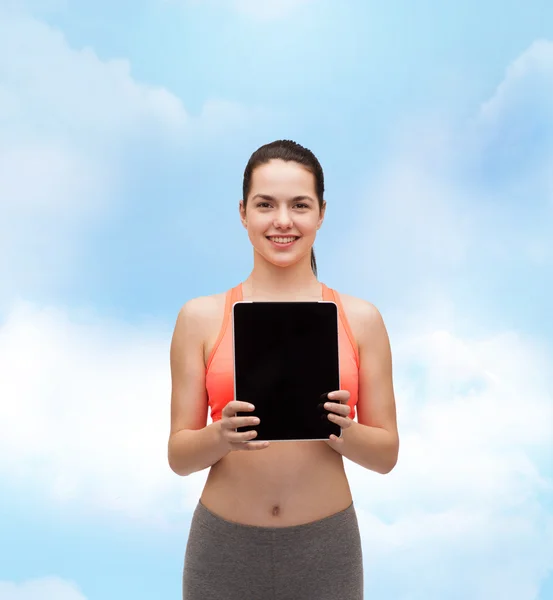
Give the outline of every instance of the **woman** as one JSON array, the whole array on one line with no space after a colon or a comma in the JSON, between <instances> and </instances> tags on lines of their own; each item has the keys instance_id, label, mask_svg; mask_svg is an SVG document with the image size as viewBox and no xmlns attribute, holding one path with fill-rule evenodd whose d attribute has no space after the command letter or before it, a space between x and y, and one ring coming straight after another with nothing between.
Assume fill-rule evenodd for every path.
<instances>
[{"instance_id":1,"label":"woman","mask_svg":"<svg viewBox=\"0 0 553 600\"><path fill-rule=\"evenodd\" d=\"M396 464L399 446L388 335L378 310L368 302L336 292L318 281L312 246L325 214L323 171L315 155L292 141L277 141L259 148L251 157L244 172L243 197L239 204L240 217L254 249L254 267L247 280L225 293L187 301L178 315L171 347L172 394L171 405L171 430L168 448L169 466L181 476L212 467L192 520L184 564L183 591L184 600L270 600L357 600L363 598L363 573L361 543L355 510L343 463L343 456L377 473L387 474ZM235 428L258 423L253 406L233 399L232 328L230 315L233 302L244 300L304 301L333 300L339 307L340 389L329 395L329 419L342 427L342 436L323 441L274 443L254 442L256 432L236 433ZM208 404L214 422L206 426ZM249 411L252 416L235 417L238 411Z\"/></svg>"}]
</instances>

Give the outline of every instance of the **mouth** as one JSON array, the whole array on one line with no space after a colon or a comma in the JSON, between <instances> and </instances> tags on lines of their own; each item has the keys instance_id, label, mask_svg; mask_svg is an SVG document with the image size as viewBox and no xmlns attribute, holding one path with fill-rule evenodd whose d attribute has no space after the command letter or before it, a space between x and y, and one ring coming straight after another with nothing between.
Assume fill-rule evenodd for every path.
<instances>
[{"instance_id":1,"label":"mouth","mask_svg":"<svg viewBox=\"0 0 553 600\"><path fill-rule=\"evenodd\" d=\"M295 242L299 239L299 236L266 236L266 238L276 246L283 248L291 246Z\"/></svg>"}]
</instances>

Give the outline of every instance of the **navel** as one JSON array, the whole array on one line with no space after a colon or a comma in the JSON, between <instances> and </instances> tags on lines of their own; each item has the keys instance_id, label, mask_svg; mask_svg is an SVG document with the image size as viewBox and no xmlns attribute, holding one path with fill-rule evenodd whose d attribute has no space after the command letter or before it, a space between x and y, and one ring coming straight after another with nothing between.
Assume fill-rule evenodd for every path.
<instances>
[{"instance_id":1,"label":"navel","mask_svg":"<svg viewBox=\"0 0 553 600\"><path fill-rule=\"evenodd\" d=\"M275 518L276 517L280 515L280 506L278 505L274 505L272 510L272 514Z\"/></svg>"}]
</instances>

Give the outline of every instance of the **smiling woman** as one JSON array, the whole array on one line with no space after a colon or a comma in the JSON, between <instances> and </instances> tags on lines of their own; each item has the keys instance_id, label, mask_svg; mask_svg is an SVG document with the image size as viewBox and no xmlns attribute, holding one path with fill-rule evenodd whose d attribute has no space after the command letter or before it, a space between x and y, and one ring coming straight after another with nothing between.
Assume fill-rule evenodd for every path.
<instances>
[{"instance_id":1,"label":"smiling woman","mask_svg":"<svg viewBox=\"0 0 553 600\"><path fill-rule=\"evenodd\" d=\"M325 215L323 170L313 153L294 142L284 140L260 147L251 157L245 169L239 216L253 247L254 267L246 281L223 293L189 300L179 313L171 347L172 392L169 464L176 473L184 476L210 467L209 475L192 520L186 551L183 579L183 596L186 600L256 598L354 600L363 598L362 550L357 518L342 456L378 473L388 473L396 464L399 447L388 335L378 310L369 302L334 291L318 280L313 245ZM339 333L340 389L328 394L328 419L341 427L342 435L319 441L272 444L254 441L257 431L237 432L237 428L260 424L253 405L234 399L233 348L231 314L233 303L244 299L283 301L334 301L338 307ZM213 423L206 425L209 406ZM247 416L236 416L240 412L254 413Z\"/></svg>"}]
</instances>

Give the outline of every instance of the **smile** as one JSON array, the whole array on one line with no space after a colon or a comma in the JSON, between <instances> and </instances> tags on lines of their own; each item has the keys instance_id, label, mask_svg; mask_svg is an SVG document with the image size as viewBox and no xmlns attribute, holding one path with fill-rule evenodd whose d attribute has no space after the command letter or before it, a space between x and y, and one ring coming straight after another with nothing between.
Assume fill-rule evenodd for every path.
<instances>
[{"instance_id":1,"label":"smile","mask_svg":"<svg viewBox=\"0 0 553 600\"><path fill-rule=\"evenodd\" d=\"M275 246L282 247L287 247L291 246L291 245L300 238L297 236L267 236L267 239L272 242Z\"/></svg>"}]
</instances>

